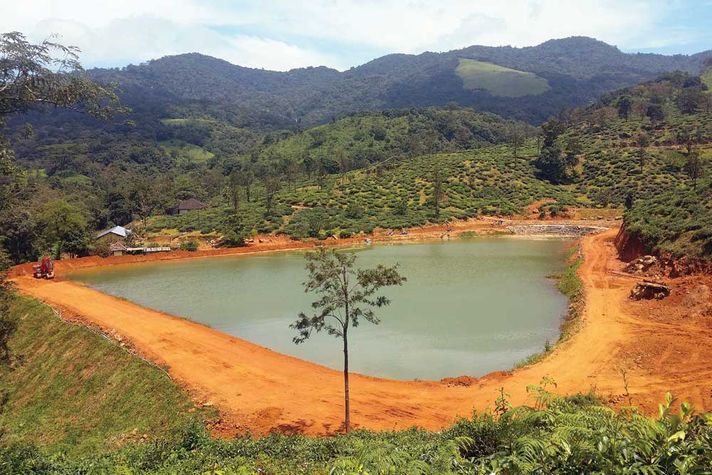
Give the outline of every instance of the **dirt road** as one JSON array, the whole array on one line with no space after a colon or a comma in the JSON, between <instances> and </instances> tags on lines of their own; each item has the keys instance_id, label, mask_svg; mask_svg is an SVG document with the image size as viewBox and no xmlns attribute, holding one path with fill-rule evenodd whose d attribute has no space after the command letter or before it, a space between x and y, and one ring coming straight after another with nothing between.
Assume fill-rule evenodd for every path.
<instances>
[{"instance_id":1,"label":"dirt road","mask_svg":"<svg viewBox=\"0 0 712 475\"><path fill-rule=\"evenodd\" d=\"M375 429L400 429L415 426L431 429L443 428L459 416L469 416L473 409L483 410L492 407L499 388L504 387L514 405L532 403L525 387L547 376L557 381L557 393L572 393L594 389L608 401L627 405L620 368L625 368L632 402L647 412L653 412L666 391L670 390L699 408L711 409L712 365L710 352L712 347L712 318L683 317L667 320L662 316L667 310L661 307L659 319L642 303L630 302L626 296L635 281L611 272L621 267L612 243L616 230L582 239L582 250L586 259L579 272L585 284L586 305L580 330L567 341L559 345L540 363L515 371L494 373L479 379L463 378L440 382L396 381L353 375L351 381L352 421L357 426ZM261 434L274 430L315 434L332 433L340 427L343 415L342 376L340 372L278 353L189 321L145 308L68 281L46 282L20 276L15 281L22 292L40 299L60 310L63 314L102 328L107 333L128 342L145 357L168 368L172 377L191 392L197 401L215 404L223 415L217 431L228 434L246 430Z\"/></svg>"}]
</instances>

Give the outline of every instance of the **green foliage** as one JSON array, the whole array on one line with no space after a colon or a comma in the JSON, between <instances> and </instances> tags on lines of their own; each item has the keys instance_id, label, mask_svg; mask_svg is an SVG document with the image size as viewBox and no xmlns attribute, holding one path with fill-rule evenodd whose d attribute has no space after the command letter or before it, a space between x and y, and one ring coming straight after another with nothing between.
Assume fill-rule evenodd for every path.
<instances>
[{"instance_id":1,"label":"green foliage","mask_svg":"<svg viewBox=\"0 0 712 475\"><path fill-rule=\"evenodd\" d=\"M490 63L460 58L456 72L463 82L465 88L471 90L485 90L495 96L510 97L520 97L530 95L538 95L548 91L550 87L547 80L532 73L509 68Z\"/></svg>"},{"instance_id":2,"label":"green foliage","mask_svg":"<svg viewBox=\"0 0 712 475\"><path fill-rule=\"evenodd\" d=\"M86 77L78 60L78 50L73 47L68 47L46 40L38 44L29 43L23 34L18 32L0 33L0 76L2 83L0 90L0 118L9 114L26 111L32 108L51 105L59 107L76 107L98 116L104 116L112 112L106 102L115 103L117 98L111 89L93 82Z\"/></svg>"},{"instance_id":3,"label":"green foliage","mask_svg":"<svg viewBox=\"0 0 712 475\"><path fill-rule=\"evenodd\" d=\"M245 245L245 232L243 223L241 217L235 214L229 214L225 219L222 229L223 238L220 243L221 246L228 247L240 247Z\"/></svg>"},{"instance_id":4,"label":"green foliage","mask_svg":"<svg viewBox=\"0 0 712 475\"><path fill-rule=\"evenodd\" d=\"M348 331L350 327L356 328L363 319L377 325L380 321L373 310L387 305L391 302L385 295L375 295L384 287L402 285L407 279L398 273L397 266L387 267L380 265L371 269L363 269L355 268L356 254L352 252L339 252L322 248L305 255L308 278L304 285L305 291L314 293L320 297L311 304L315 314L310 316L300 311L297 321L290 326L299 333L293 340L297 345L309 339L312 333L324 331L342 340L344 360L345 414L344 426L346 432L350 432L349 385L349 356Z\"/></svg>"},{"instance_id":5,"label":"green foliage","mask_svg":"<svg viewBox=\"0 0 712 475\"><path fill-rule=\"evenodd\" d=\"M580 298L583 286L583 284L577 273L579 268L583 262L583 257L576 257L565 269L557 279L557 288L572 301ZM574 248L574 252L576 252L576 248Z\"/></svg>"},{"instance_id":6,"label":"green foliage","mask_svg":"<svg viewBox=\"0 0 712 475\"><path fill-rule=\"evenodd\" d=\"M260 439L244 437L229 441L211 439L197 426L190 426L175 436L166 440L83 457L64 457L52 455L27 445L6 445L0 449L0 466L8 473L110 473L121 472L142 474L195 473L351 474L400 473L435 473L439 474L490 473L705 473L712 462L712 426L710 416L695 414L687 404L681 404L678 412L674 398L668 396L661 406L659 418L650 419L631 411L617 412L603 406L592 395L577 395L567 398L556 397L540 387L534 388L538 407L508 407L505 399L497 416L478 414L469 419L462 419L450 428L438 433L413 429L401 432L377 432L359 431L327 438L271 435Z\"/></svg>"},{"instance_id":7,"label":"green foliage","mask_svg":"<svg viewBox=\"0 0 712 475\"><path fill-rule=\"evenodd\" d=\"M399 275L396 267L387 267L380 265L372 269L355 269L356 254L351 252L340 252L322 247L316 251L305 253L308 278L304 285L306 292L312 292L318 295L320 299L313 303L314 315L310 316L302 312L292 327L298 331L298 336L294 338L294 343L303 343L315 332L325 331L330 334L345 340L349 328L358 326L361 319L376 324L380 322L374 311L374 307L381 307L389 304L389 300L384 296L374 296L380 289L387 286L402 285L407 279Z\"/></svg>"},{"instance_id":8,"label":"green foliage","mask_svg":"<svg viewBox=\"0 0 712 475\"><path fill-rule=\"evenodd\" d=\"M184 165L188 165L196 163L204 163L214 157L214 153L208 151L203 148L196 145L176 140L164 141L160 144L167 153L178 163Z\"/></svg>"},{"instance_id":9,"label":"green foliage","mask_svg":"<svg viewBox=\"0 0 712 475\"><path fill-rule=\"evenodd\" d=\"M44 250L36 217L48 197L60 196L83 213L90 231L139 219L150 233L165 229L225 236L224 245L237 244L255 233L285 233L296 238L344 237L372 231L376 227L395 229L482 215L509 215L518 213L535 200L554 199L541 216L559 216L573 206L616 207L651 198L663 191L702 184L709 165L712 125L709 95L700 79L683 73L667 74L659 79L606 95L591 107L566 112L544 125L543 143L534 143L532 127L453 105L440 108L388 110L348 115L306 131L292 125L311 113L307 108L293 110L288 131L265 125L273 118L252 115L234 104L229 112L215 109L209 102L226 100L234 92L214 89L214 84L234 85L230 65L189 54L122 71L97 72L103 78L128 77L140 83L154 79L148 69L162 77L208 61L219 72L209 76L215 80L196 87L168 76L163 86L194 98L208 94L200 110L178 101L168 110L162 95L148 97L129 119L143 126L107 125L106 131L77 118L67 122L51 115L26 138L16 126L13 143L28 173L13 173L16 193L11 210L0 211L0 231L14 261L33 259ZM631 58L600 43L580 38L548 43L537 49L540 66L521 51L510 51L512 58L476 56L473 49L455 57L508 68L534 72L548 80L553 90L532 97L550 97L559 80L541 71L575 70L579 79L595 73L591 66L570 63L564 45L573 45L591 53L591 63L604 67L602 58L616 58L616 64L640 63L641 71L661 65L650 55ZM178 216L162 216L165 209L190 196L211 204L210 209ZM335 71L303 70L299 88L314 78L329 84ZM363 68L381 75L399 60L390 58ZM280 81L256 71L242 71L278 88ZM239 233L225 222L232 214L240 217ZM663 113L651 119L647 112L652 104ZM416 58L419 68L434 58ZM687 60L681 57L674 59L684 66ZM502 104L515 98L496 98ZM455 68L451 57L448 72ZM319 101L332 99L327 93Z\"/></svg>"},{"instance_id":10,"label":"green foliage","mask_svg":"<svg viewBox=\"0 0 712 475\"><path fill-rule=\"evenodd\" d=\"M492 114L484 113L465 108L449 107L444 109L387 110L380 113L363 113L342 118L330 124L317 127L281 140L264 148L259 155L261 159L285 167L284 160L297 162L302 170L309 174L342 172L371 166L380 162L402 159L440 151L466 150L488 144L507 143L510 127L516 125L526 133L532 134L532 128L520 123L510 122ZM339 154L347 158L347 164L340 164Z\"/></svg>"},{"instance_id":11,"label":"green foliage","mask_svg":"<svg viewBox=\"0 0 712 475\"><path fill-rule=\"evenodd\" d=\"M186 424L195 415L188 413L192 405L187 395L173 383L166 373L131 354L127 350L86 328L61 321L48 307L28 298L8 297L8 314L18 325L9 342L13 361L9 369L0 369L0 389L7 397L4 411L0 411L0 426L6 431L0 445L17 444L37 444L48 450L61 451L70 455L91 454L137 442L145 436L147 440L161 438ZM10 471L0 468L2 473L23 473Z\"/></svg>"},{"instance_id":12,"label":"green foliage","mask_svg":"<svg viewBox=\"0 0 712 475\"><path fill-rule=\"evenodd\" d=\"M543 142L539 155L534 164L539 171L541 177L553 183L559 184L566 183L571 181L574 169L578 163L578 156L581 152L581 145L579 139L575 136L569 136L564 146L560 137L565 130L566 124L557 119L553 119L542 125L543 137Z\"/></svg>"},{"instance_id":13,"label":"green foliage","mask_svg":"<svg viewBox=\"0 0 712 475\"><path fill-rule=\"evenodd\" d=\"M666 251L678 256L686 255L695 257L708 258L712 257L712 201L710 197L712 182L708 181L694 188L683 187L667 190L648 198L636 200L633 207L625 213L625 225L627 232L640 237L645 245L651 250Z\"/></svg>"},{"instance_id":14,"label":"green foliage","mask_svg":"<svg viewBox=\"0 0 712 475\"><path fill-rule=\"evenodd\" d=\"M712 90L712 67L708 67L701 75L701 79L704 84L706 85L709 90Z\"/></svg>"},{"instance_id":15,"label":"green foliage","mask_svg":"<svg viewBox=\"0 0 712 475\"><path fill-rule=\"evenodd\" d=\"M87 223L80 209L63 200L55 200L44 205L38 216L38 224L46 249L54 249L53 254L58 258L65 252L75 255L85 254L88 246Z\"/></svg>"},{"instance_id":16,"label":"green foliage","mask_svg":"<svg viewBox=\"0 0 712 475\"><path fill-rule=\"evenodd\" d=\"M181 243L180 246L180 250L194 252L198 250L198 244L196 241L190 240L192 241L186 241Z\"/></svg>"}]
</instances>

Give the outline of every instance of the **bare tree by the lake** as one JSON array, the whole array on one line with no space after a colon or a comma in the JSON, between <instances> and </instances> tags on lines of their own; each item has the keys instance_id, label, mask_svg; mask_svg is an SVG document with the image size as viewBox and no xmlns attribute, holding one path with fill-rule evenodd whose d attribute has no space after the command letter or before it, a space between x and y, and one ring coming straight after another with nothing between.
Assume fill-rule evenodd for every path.
<instances>
[{"instance_id":1,"label":"bare tree by the lake","mask_svg":"<svg viewBox=\"0 0 712 475\"><path fill-rule=\"evenodd\" d=\"M305 292L313 292L320 297L312 303L313 314L299 313L297 321L290 326L300 333L292 340L299 345L309 339L313 332L324 331L342 340L344 360L343 374L344 380L344 426L347 433L350 429L349 372L348 364L349 360L348 333L349 328L358 326L362 319L377 325L380 321L373 310L389 304L390 300L382 295L376 295L382 287L402 285L407 279L400 275L396 266L388 267L379 265L371 269L360 269L355 267L356 255L351 252L338 252L321 248L317 251L307 253L305 257L308 280L304 282Z\"/></svg>"}]
</instances>

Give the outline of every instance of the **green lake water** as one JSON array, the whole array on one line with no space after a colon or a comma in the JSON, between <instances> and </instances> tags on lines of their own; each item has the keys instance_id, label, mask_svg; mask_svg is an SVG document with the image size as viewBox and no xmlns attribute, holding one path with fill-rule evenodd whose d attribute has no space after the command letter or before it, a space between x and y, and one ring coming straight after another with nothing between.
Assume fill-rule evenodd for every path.
<instances>
[{"instance_id":1,"label":"green lake water","mask_svg":"<svg viewBox=\"0 0 712 475\"><path fill-rule=\"evenodd\" d=\"M378 245L358 251L357 264L362 267L399 263L401 273L409 279L403 287L385 289L384 293L393 300L391 305L380 310L381 324L373 325L365 321L350 332L350 366L354 372L399 379L434 379L462 375L480 376L494 370L505 370L558 338L560 322L567 309L567 301L548 276L562 269L567 243L561 240L532 240L501 238L478 238L454 242L396 245ZM300 311L309 311L313 295L305 294L301 284L306 277L303 254L292 252L264 255L225 257L124 266L85 271L71 277L108 294L123 297L147 307L182 316L275 350L339 369L342 364L341 341L328 335L316 335L299 346L291 341L296 332L288 327Z\"/></svg>"}]
</instances>

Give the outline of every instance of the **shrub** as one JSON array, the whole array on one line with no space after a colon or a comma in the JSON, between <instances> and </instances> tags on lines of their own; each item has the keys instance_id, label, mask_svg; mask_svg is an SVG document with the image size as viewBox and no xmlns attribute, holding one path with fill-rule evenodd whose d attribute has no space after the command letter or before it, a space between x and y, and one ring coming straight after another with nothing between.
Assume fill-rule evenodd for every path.
<instances>
[{"instance_id":1,"label":"shrub","mask_svg":"<svg viewBox=\"0 0 712 475\"><path fill-rule=\"evenodd\" d=\"M198 243L193 240L189 240L191 241L186 241L181 243L180 246L180 250L189 251L194 252L198 250Z\"/></svg>"}]
</instances>

